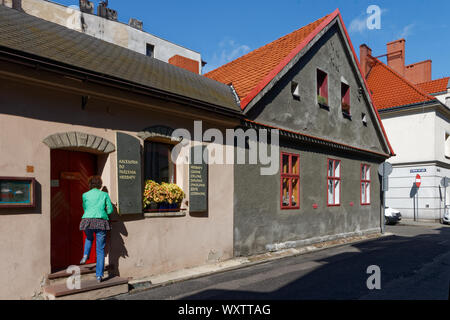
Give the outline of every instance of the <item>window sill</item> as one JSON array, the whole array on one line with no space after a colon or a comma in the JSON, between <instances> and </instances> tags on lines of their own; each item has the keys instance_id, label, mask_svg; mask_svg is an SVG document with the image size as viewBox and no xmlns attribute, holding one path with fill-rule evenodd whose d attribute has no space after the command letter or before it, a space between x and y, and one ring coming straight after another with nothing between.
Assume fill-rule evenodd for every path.
<instances>
[{"instance_id":1,"label":"window sill","mask_svg":"<svg viewBox=\"0 0 450 320\"><path fill-rule=\"evenodd\" d=\"M284 211L294 210L298 210L300 209L299 205L298 207L281 207L281 210Z\"/></svg>"},{"instance_id":2,"label":"window sill","mask_svg":"<svg viewBox=\"0 0 450 320\"><path fill-rule=\"evenodd\" d=\"M157 210L148 210L144 211L144 217L147 218L169 217L183 217L187 215L187 209L165 209L167 210L159 209L161 210L155 209Z\"/></svg>"},{"instance_id":3,"label":"window sill","mask_svg":"<svg viewBox=\"0 0 450 320\"><path fill-rule=\"evenodd\" d=\"M318 103L319 107L328 111L330 110L330 109L329 105L320 103Z\"/></svg>"}]
</instances>

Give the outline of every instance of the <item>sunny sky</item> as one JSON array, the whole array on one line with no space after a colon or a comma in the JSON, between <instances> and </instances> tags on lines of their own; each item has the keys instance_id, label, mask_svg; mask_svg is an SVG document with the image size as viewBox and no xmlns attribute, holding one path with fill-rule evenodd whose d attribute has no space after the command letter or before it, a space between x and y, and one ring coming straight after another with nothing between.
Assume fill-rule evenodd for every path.
<instances>
[{"instance_id":1,"label":"sunny sky","mask_svg":"<svg viewBox=\"0 0 450 320\"><path fill-rule=\"evenodd\" d=\"M109 0L109 7L118 11L120 21L127 22L131 16L144 21L144 29L148 32L201 53L203 60L209 62L204 71L211 70L246 53L289 33L339 8L351 38L354 47L359 55L359 44L366 43L372 48L374 56L385 54L387 42L401 38L406 38L406 63L408 64L429 59L433 60L433 79L450 76L450 17L450 1L446 0L393 0L342 0L338 1L324 0L319 1L307 0L280 0L276 1L232 0L223 1L201 0L144 1L140 0ZM365 22L368 15L366 11L369 5L377 5L382 9L381 30L368 30ZM79 0L56 0L55 2L67 5L77 5Z\"/></svg>"}]
</instances>

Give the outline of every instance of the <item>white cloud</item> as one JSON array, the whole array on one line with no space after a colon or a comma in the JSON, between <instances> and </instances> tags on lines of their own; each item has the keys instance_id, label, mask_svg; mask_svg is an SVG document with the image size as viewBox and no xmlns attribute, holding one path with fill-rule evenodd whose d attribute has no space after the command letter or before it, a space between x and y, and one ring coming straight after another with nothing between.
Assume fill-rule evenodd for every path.
<instances>
[{"instance_id":1,"label":"white cloud","mask_svg":"<svg viewBox=\"0 0 450 320\"><path fill-rule=\"evenodd\" d=\"M367 17L364 15L359 15L361 16L357 17L351 21L349 28L349 30L352 34L353 33L357 32L362 33L367 29L367 25L366 21Z\"/></svg>"},{"instance_id":2,"label":"white cloud","mask_svg":"<svg viewBox=\"0 0 450 320\"><path fill-rule=\"evenodd\" d=\"M405 26L399 34L398 34L397 38L406 38L410 35L412 34L412 29L414 28L415 24L410 24L406 26Z\"/></svg>"},{"instance_id":3,"label":"white cloud","mask_svg":"<svg viewBox=\"0 0 450 320\"><path fill-rule=\"evenodd\" d=\"M249 52L251 49L248 45L242 44L238 44L235 40L226 38L219 42L218 46L218 50L212 55L211 59L206 66L204 70L205 73L215 69Z\"/></svg>"}]
</instances>

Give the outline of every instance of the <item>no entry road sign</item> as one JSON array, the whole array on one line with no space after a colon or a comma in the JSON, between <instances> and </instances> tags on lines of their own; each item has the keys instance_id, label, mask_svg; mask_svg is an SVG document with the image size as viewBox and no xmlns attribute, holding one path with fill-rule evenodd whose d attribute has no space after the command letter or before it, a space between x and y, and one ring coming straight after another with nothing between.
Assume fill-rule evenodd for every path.
<instances>
[{"instance_id":1,"label":"no entry road sign","mask_svg":"<svg viewBox=\"0 0 450 320\"><path fill-rule=\"evenodd\" d=\"M416 176L415 184L417 188L420 188L421 182L421 177L418 173Z\"/></svg>"}]
</instances>

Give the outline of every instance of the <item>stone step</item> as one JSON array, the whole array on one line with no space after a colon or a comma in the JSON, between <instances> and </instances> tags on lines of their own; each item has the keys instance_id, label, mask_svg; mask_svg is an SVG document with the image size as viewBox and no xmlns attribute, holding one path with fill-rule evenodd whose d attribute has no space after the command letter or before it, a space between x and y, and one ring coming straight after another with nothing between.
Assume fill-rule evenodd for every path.
<instances>
[{"instance_id":1,"label":"stone step","mask_svg":"<svg viewBox=\"0 0 450 320\"><path fill-rule=\"evenodd\" d=\"M127 293L129 289L128 284L129 279L117 277L112 277L106 279L99 283L95 280L82 280L79 289L68 289L66 283L51 285L44 287L44 298L51 300L93 300L106 298L121 294Z\"/></svg>"},{"instance_id":2,"label":"stone step","mask_svg":"<svg viewBox=\"0 0 450 320\"><path fill-rule=\"evenodd\" d=\"M78 266L80 269L81 280L96 280L96 263ZM53 285L56 284L61 284L65 283L68 277L72 276L72 274L66 272L66 270L61 270L63 271L56 272L48 275L48 280L47 284ZM109 271L113 269L108 266L109 265L105 265L104 277L106 278L111 275Z\"/></svg>"}]
</instances>

